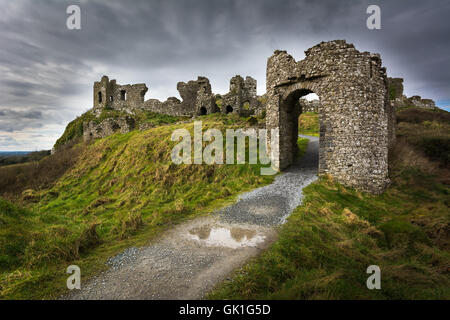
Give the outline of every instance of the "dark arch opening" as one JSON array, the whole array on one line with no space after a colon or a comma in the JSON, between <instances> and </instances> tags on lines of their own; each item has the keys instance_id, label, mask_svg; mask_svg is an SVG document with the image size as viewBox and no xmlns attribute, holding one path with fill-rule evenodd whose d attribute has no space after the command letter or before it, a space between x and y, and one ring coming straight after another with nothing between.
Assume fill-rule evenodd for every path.
<instances>
[{"instance_id":1,"label":"dark arch opening","mask_svg":"<svg viewBox=\"0 0 450 320\"><path fill-rule=\"evenodd\" d=\"M127 94L125 90L121 90L120 94L121 92L121 100L123 101L127 100L126 99Z\"/></svg>"},{"instance_id":2,"label":"dark arch opening","mask_svg":"<svg viewBox=\"0 0 450 320\"><path fill-rule=\"evenodd\" d=\"M203 105L200 109L200 115L207 115L207 110Z\"/></svg>"},{"instance_id":3,"label":"dark arch opening","mask_svg":"<svg viewBox=\"0 0 450 320\"><path fill-rule=\"evenodd\" d=\"M233 111L233 109L231 105L227 105L226 108L226 114L234 112Z\"/></svg>"},{"instance_id":4,"label":"dark arch opening","mask_svg":"<svg viewBox=\"0 0 450 320\"><path fill-rule=\"evenodd\" d=\"M313 92L307 89L296 89L291 92L282 100L280 108L280 119L286 119L280 127L280 150L283 154L283 160L280 164L282 169L296 162L299 148L298 147L298 143L299 135L313 136L312 138L308 138L311 144L314 140L317 144L317 148L319 149L317 141L318 139L320 125L310 132L305 132L304 127L299 128L299 123L306 124L318 121L318 115L311 115L307 118L303 118L306 114L300 117L306 108L305 104L301 103L300 97L301 98ZM317 153L317 158L312 161L319 167L319 157Z\"/></svg>"},{"instance_id":5,"label":"dark arch opening","mask_svg":"<svg viewBox=\"0 0 450 320\"><path fill-rule=\"evenodd\" d=\"M98 102L101 103L102 103L102 93L100 92L98 92Z\"/></svg>"}]
</instances>

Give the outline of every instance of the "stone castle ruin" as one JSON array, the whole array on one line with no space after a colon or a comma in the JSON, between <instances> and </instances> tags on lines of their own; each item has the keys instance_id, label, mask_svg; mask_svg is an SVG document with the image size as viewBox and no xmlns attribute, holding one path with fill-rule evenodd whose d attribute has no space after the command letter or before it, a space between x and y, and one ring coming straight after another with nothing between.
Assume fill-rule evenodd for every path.
<instances>
[{"instance_id":1,"label":"stone castle ruin","mask_svg":"<svg viewBox=\"0 0 450 320\"><path fill-rule=\"evenodd\" d=\"M118 119L108 119L99 124L84 123L84 136L86 140L111 134L118 131L127 132L135 128L132 112L137 109L175 116L193 117L218 112L243 116L260 115L265 111L267 129L279 129L278 145L280 153L271 159L277 168L284 169L293 163L297 148L298 118L302 112L318 112L320 125L319 162L319 175L329 175L342 184L372 193L381 193L389 183L388 172L389 153L394 141L395 108L398 104L411 102L433 107L431 103L418 97L407 98L403 96L403 80L387 78L386 69L382 67L380 55L356 50L354 46L342 40L321 43L307 50L305 60L297 61L285 51L277 51L267 60L266 93L263 99L256 94L256 80L250 77L235 76L231 79L229 93L222 95L213 94L209 79L203 77L187 82L179 82L177 86L181 99L171 97L162 102L156 99L144 100L148 89L146 84L120 85L106 76L94 84L94 114L99 114L105 109L125 111L132 116ZM308 101L301 98L310 93L316 93L320 100Z\"/></svg>"},{"instance_id":2,"label":"stone castle ruin","mask_svg":"<svg viewBox=\"0 0 450 320\"><path fill-rule=\"evenodd\" d=\"M107 76L103 76L100 82L95 82L93 89L94 103L93 113L100 114L102 110L109 109L133 113L133 110L139 109L174 116L185 116L190 117L210 114L218 112L226 113L236 113L242 116L248 116L254 113L260 106L256 91L257 83L255 79L248 77L244 80L241 76L237 75L230 80L230 92L222 96L218 95L222 101L222 109L217 104L217 96L213 94L209 79L205 77L198 77L198 79L187 82L180 82L176 85L182 101L175 97L170 97L166 101L162 102L156 99L150 99L145 101L145 95L149 88L144 84L122 85L117 84L115 79L110 81Z\"/></svg>"},{"instance_id":3,"label":"stone castle ruin","mask_svg":"<svg viewBox=\"0 0 450 320\"><path fill-rule=\"evenodd\" d=\"M301 61L297 61L285 51L277 51L267 61L267 88L266 125L267 129L279 128L279 156L273 160L278 168L284 169L293 163L297 147L298 117L302 111L299 98L310 93L316 93L320 99L319 117L320 129L319 158L319 175L329 174L339 183L373 193L381 193L389 183L388 172L388 160L389 150L394 141L394 110L389 102L386 69L381 66L380 55L357 51L352 44L347 44L343 39L319 44L305 52L306 58Z\"/></svg>"},{"instance_id":4,"label":"stone castle ruin","mask_svg":"<svg viewBox=\"0 0 450 320\"><path fill-rule=\"evenodd\" d=\"M255 79L248 77L244 80L241 76L237 75L230 80L230 92L225 95L221 96L222 100L221 103L222 107L221 112L227 114L232 113L236 113L242 116L248 116L255 113L259 111L261 104L257 97L256 90L257 92L257 83Z\"/></svg>"},{"instance_id":5,"label":"stone castle ruin","mask_svg":"<svg viewBox=\"0 0 450 320\"><path fill-rule=\"evenodd\" d=\"M388 78L389 97L392 105L398 109L406 107L411 107L429 109L438 109L434 101L430 99L423 99L419 96L406 97L403 92L404 88L403 87L403 78Z\"/></svg>"},{"instance_id":6,"label":"stone castle ruin","mask_svg":"<svg viewBox=\"0 0 450 320\"><path fill-rule=\"evenodd\" d=\"M237 75L230 80L230 92L222 96L213 94L209 79L203 77L187 82L178 82L177 87L182 100L172 96L163 102L156 99L144 100L148 89L145 84L121 85L105 76L99 82L95 82L93 88L93 107L92 111L95 115L99 116L103 110L112 110L121 111L132 115L137 110L147 111L174 116L192 117L221 112L225 114L232 113L242 116L247 116L257 113L262 109L256 93L257 83L255 79L248 77L244 80L241 76ZM116 132L126 133L136 128L136 124L131 115L116 119L107 119L99 123L92 121L83 124L83 141L106 137ZM141 124L138 129L149 129L145 124ZM221 109L217 104L218 100L223 102Z\"/></svg>"}]
</instances>

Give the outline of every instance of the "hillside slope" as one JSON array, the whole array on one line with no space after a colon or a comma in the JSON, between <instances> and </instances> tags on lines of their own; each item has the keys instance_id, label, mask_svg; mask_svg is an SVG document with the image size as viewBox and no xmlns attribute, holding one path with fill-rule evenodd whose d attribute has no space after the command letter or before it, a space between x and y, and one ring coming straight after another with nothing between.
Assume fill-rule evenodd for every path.
<instances>
[{"instance_id":1,"label":"hillside slope","mask_svg":"<svg viewBox=\"0 0 450 320\"><path fill-rule=\"evenodd\" d=\"M105 268L106 259L127 247L145 243L158 233L176 223L193 216L207 213L234 199L237 194L272 181L272 176L260 176L259 165L174 165L170 157L172 147L178 143L169 140L174 129L186 128L192 132L193 122L184 124L166 125L144 131L134 131L127 134L116 134L97 141L87 146L72 169L67 172L51 188L40 191L30 192L26 212L20 209L0 211L0 296L4 298L30 298L53 297L65 290L66 267L72 264L82 265L84 278ZM203 117L203 129L241 127L247 125L244 120L216 115ZM1 206L10 206L5 201Z\"/></svg>"}]
</instances>

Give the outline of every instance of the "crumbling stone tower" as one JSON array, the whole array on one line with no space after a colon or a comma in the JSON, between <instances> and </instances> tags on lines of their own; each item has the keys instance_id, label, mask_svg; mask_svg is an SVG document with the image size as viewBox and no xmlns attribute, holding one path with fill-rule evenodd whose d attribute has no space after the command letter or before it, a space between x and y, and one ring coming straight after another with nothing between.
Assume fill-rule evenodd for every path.
<instances>
[{"instance_id":1,"label":"crumbling stone tower","mask_svg":"<svg viewBox=\"0 0 450 320\"><path fill-rule=\"evenodd\" d=\"M130 111L143 105L145 96L148 89L145 84L121 85L117 84L115 79L110 81L107 76L103 76L100 82L95 82L93 87L94 105L93 109L94 113L98 114L104 109L110 109L126 111Z\"/></svg>"},{"instance_id":2,"label":"crumbling stone tower","mask_svg":"<svg viewBox=\"0 0 450 320\"><path fill-rule=\"evenodd\" d=\"M257 99L257 81L251 77L247 76L245 80L239 75L237 75L230 80L230 92L222 96L222 105L221 112L226 114L231 113L236 113L242 116L247 116L254 113L257 108L258 108L260 103Z\"/></svg>"},{"instance_id":3,"label":"crumbling stone tower","mask_svg":"<svg viewBox=\"0 0 450 320\"><path fill-rule=\"evenodd\" d=\"M298 133L298 117L301 112L299 98L310 93L316 93L320 98L321 107L319 111L320 133L319 162L319 175L328 174L342 184L373 193L381 193L389 183L388 172L388 149L393 140L393 113L388 96L386 70L381 65L380 55L357 51L352 44L348 44L342 40L323 42L305 51L306 58L298 62L285 51L276 51L267 61L267 93L268 97L266 123L267 130L279 128L279 156L272 159L276 166L282 170L292 164L295 156Z\"/></svg>"},{"instance_id":4,"label":"crumbling stone tower","mask_svg":"<svg viewBox=\"0 0 450 320\"><path fill-rule=\"evenodd\" d=\"M181 107L185 110L191 109L190 112L193 115L205 115L217 112L218 110L215 101L215 96L213 95L211 86L208 78L199 76L196 80L192 80L186 83L184 82L180 82L177 84L177 88L183 101Z\"/></svg>"}]
</instances>

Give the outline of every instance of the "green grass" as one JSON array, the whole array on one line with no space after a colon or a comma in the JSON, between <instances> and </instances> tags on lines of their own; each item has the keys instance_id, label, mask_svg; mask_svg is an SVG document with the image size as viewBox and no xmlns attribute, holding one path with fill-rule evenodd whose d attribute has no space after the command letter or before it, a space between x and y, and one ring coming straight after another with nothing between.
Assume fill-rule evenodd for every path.
<instances>
[{"instance_id":1,"label":"green grass","mask_svg":"<svg viewBox=\"0 0 450 320\"><path fill-rule=\"evenodd\" d=\"M442 231L449 228L449 189L436 182L433 176L419 175L414 171L405 170L391 188L382 196L373 196L348 189L325 178L307 187L304 191L306 197L303 205L296 209L285 225L280 230L279 239L270 249L235 273L231 280L220 285L207 297L214 299L450 299L450 279L448 273L448 263L450 259L448 234ZM366 268L374 264L381 267L382 290L368 290L366 286Z\"/></svg>"},{"instance_id":2,"label":"green grass","mask_svg":"<svg viewBox=\"0 0 450 320\"><path fill-rule=\"evenodd\" d=\"M84 279L104 269L107 258L130 246L145 244L159 233L175 224L198 215L207 214L213 210L233 201L239 193L270 183L274 177L260 175L260 165L173 165L170 156L171 150L178 142L169 141L173 130L183 127L193 132L193 122L185 124L167 125L143 131L134 131L127 134L117 134L97 141L87 147L74 167L63 175L51 189L36 191L37 203L29 203L25 209L18 208L4 201L0 202L0 297L4 299L30 299L53 298L67 291L65 284L67 266L74 264L80 266ZM211 128L237 128L247 125L244 119L216 115L202 117L204 130Z\"/></svg>"},{"instance_id":3,"label":"green grass","mask_svg":"<svg viewBox=\"0 0 450 320\"><path fill-rule=\"evenodd\" d=\"M300 115L299 120L299 134L300 134L319 137L319 122L318 117L319 117L318 113L309 112L305 112Z\"/></svg>"}]
</instances>

